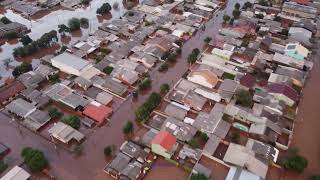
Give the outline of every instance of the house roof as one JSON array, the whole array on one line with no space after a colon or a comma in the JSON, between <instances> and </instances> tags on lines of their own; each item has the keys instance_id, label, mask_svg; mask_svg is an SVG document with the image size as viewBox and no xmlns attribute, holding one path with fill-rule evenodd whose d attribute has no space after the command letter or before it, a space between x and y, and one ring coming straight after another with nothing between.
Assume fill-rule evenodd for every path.
<instances>
[{"instance_id":1,"label":"house roof","mask_svg":"<svg viewBox=\"0 0 320 180\"><path fill-rule=\"evenodd\" d=\"M11 97L16 95L18 93L25 89L25 87L22 83L18 81L14 81L14 82L0 89L0 103L2 103L7 100Z\"/></svg>"},{"instance_id":2,"label":"house roof","mask_svg":"<svg viewBox=\"0 0 320 180\"><path fill-rule=\"evenodd\" d=\"M90 64L90 62L83 59L79 57L69 53L65 52L57 56L52 58L51 61L55 61L65 65L73 68L79 71L86 67Z\"/></svg>"},{"instance_id":3,"label":"house roof","mask_svg":"<svg viewBox=\"0 0 320 180\"><path fill-rule=\"evenodd\" d=\"M208 70L196 70L198 71L194 71L189 74L189 76L188 80L193 77L193 78L197 78L197 77L200 79L196 80L198 81L194 80L193 80L194 82L199 84L202 85L201 82L201 80L198 80L201 79L202 79L206 81L207 83L211 84L212 88L213 87L218 83L218 78L216 74Z\"/></svg>"},{"instance_id":4,"label":"house roof","mask_svg":"<svg viewBox=\"0 0 320 180\"><path fill-rule=\"evenodd\" d=\"M151 143L152 144L157 144L163 147L164 148L168 151L169 151L173 148L176 143L176 137L172 135L168 132L164 131L160 131L154 138Z\"/></svg>"},{"instance_id":5,"label":"house roof","mask_svg":"<svg viewBox=\"0 0 320 180\"><path fill-rule=\"evenodd\" d=\"M273 93L282 94L286 96L291 99L291 100L296 101L299 99L299 95L293 88L283 84L279 84L273 83L274 84L270 84L268 87L269 92Z\"/></svg>"},{"instance_id":6,"label":"house roof","mask_svg":"<svg viewBox=\"0 0 320 180\"><path fill-rule=\"evenodd\" d=\"M6 106L6 109L11 112L19 116L24 118L28 116L31 113L36 110L36 107L32 104L28 102L23 99L19 98L20 99L16 99Z\"/></svg>"},{"instance_id":7,"label":"house roof","mask_svg":"<svg viewBox=\"0 0 320 180\"><path fill-rule=\"evenodd\" d=\"M178 139L186 142L192 139L195 135L197 131L197 129L189 124L185 123L184 122L173 117L168 117L164 122L162 125L161 130L168 132L172 134Z\"/></svg>"},{"instance_id":8,"label":"house roof","mask_svg":"<svg viewBox=\"0 0 320 180\"><path fill-rule=\"evenodd\" d=\"M112 109L99 103L95 101L92 101L91 103L86 106L83 112L83 114L89 117L98 122L98 124L99 124L103 123L108 116L112 113Z\"/></svg>"},{"instance_id":9,"label":"house roof","mask_svg":"<svg viewBox=\"0 0 320 180\"><path fill-rule=\"evenodd\" d=\"M22 168L18 166L16 166L13 168L2 177L1 180L25 180L29 179L31 175L26 171Z\"/></svg>"},{"instance_id":10,"label":"house roof","mask_svg":"<svg viewBox=\"0 0 320 180\"><path fill-rule=\"evenodd\" d=\"M74 139L78 141L79 142L85 137L82 133L76 130L70 126L65 124L62 122L57 122L54 126L49 129L48 132L54 137L65 143L67 143L71 140Z\"/></svg>"},{"instance_id":11,"label":"house roof","mask_svg":"<svg viewBox=\"0 0 320 180\"><path fill-rule=\"evenodd\" d=\"M241 77L240 82L240 84L246 87L251 88L255 85L256 81L256 78L252 75L247 73L246 75L245 73L245 75Z\"/></svg>"}]
</instances>

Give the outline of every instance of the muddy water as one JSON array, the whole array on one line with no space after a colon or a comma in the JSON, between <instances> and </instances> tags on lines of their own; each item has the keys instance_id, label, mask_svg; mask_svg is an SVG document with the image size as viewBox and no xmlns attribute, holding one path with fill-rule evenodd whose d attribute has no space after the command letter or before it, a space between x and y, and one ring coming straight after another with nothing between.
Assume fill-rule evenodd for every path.
<instances>
[{"instance_id":1,"label":"muddy water","mask_svg":"<svg viewBox=\"0 0 320 180\"><path fill-rule=\"evenodd\" d=\"M83 144L83 155L79 157L74 157L71 153L59 148L55 150L53 145L47 142L42 138L29 131L24 129L24 135L20 137L18 128L11 127L10 130L2 129L2 123L9 127L8 122L8 118L0 118L0 141L12 147L13 155L18 155L23 146L30 146L37 147L44 151L50 162L50 173L54 174L59 179L66 180L89 179L101 180L104 179L112 179L102 171L107 162L103 154L103 148L108 145L115 144L118 148L125 139L121 129L128 120L134 120L134 110L141 104L142 104L152 91L159 91L160 84L167 83L171 85L178 81L181 76L185 73L188 68L187 57L193 48L197 48L202 49L205 44L203 41L205 37L209 36L213 37L217 34L220 27L221 27L222 17L224 13L231 13L236 0L228 2L227 8L215 14L214 19L207 23L205 31L200 31L182 47L182 54L173 68L170 68L166 74L159 73L156 68L150 73L153 81L151 90L143 96L139 96L138 100L133 103L132 98L128 98L112 116L109 124L97 129L94 133L87 137ZM135 130L138 131L138 126L135 126ZM19 160L19 156L14 157ZM38 34L33 31L34 35Z\"/></svg>"}]
</instances>

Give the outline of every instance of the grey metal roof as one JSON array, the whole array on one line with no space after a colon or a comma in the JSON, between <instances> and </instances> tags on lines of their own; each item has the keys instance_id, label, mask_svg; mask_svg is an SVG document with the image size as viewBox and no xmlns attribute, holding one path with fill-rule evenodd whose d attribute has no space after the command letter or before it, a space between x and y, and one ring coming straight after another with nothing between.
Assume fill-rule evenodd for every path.
<instances>
[{"instance_id":1,"label":"grey metal roof","mask_svg":"<svg viewBox=\"0 0 320 180\"><path fill-rule=\"evenodd\" d=\"M81 70L90 64L91 63L79 57L69 53L65 52L57 56L52 58L51 61L55 61L65 65L71 67L80 71Z\"/></svg>"},{"instance_id":2,"label":"grey metal roof","mask_svg":"<svg viewBox=\"0 0 320 180\"><path fill-rule=\"evenodd\" d=\"M139 162L143 163L145 158L148 156L148 153L144 151L142 147L138 145L131 141L125 141L120 148L120 151L132 158L134 158L138 160Z\"/></svg>"},{"instance_id":3,"label":"grey metal roof","mask_svg":"<svg viewBox=\"0 0 320 180\"><path fill-rule=\"evenodd\" d=\"M36 107L32 104L28 102L23 99L19 98L14 100L4 108L8 109L7 110L21 117L25 117L27 116L34 111L35 111Z\"/></svg>"},{"instance_id":4,"label":"grey metal roof","mask_svg":"<svg viewBox=\"0 0 320 180\"><path fill-rule=\"evenodd\" d=\"M131 159L130 157L120 152L120 153L117 154L117 155L112 161L104 170L108 172L113 171L117 171L115 172L119 173L127 167Z\"/></svg>"}]
</instances>

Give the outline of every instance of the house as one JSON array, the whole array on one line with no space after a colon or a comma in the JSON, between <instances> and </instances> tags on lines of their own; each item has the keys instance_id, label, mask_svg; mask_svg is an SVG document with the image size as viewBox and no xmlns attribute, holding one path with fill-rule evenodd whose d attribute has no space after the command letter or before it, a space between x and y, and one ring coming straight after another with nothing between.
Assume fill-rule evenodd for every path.
<instances>
[{"instance_id":1,"label":"house","mask_svg":"<svg viewBox=\"0 0 320 180\"><path fill-rule=\"evenodd\" d=\"M168 104L165 109L164 112L169 116L171 116L182 120L183 119L184 119L187 114L187 113L189 109L190 108L184 107L184 106L174 102L173 102L169 104Z\"/></svg>"},{"instance_id":2,"label":"house","mask_svg":"<svg viewBox=\"0 0 320 180\"><path fill-rule=\"evenodd\" d=\"M231 126L229 123L223 120L222 119L224 113L225 107L225 105L218 103L216 103L210 113L200 112L192 124L192 125L200 131L205 133L209 135L213 134L221 138L225 138Z\"/></svg>"},{"instance_id":3,"label":"house","mask_svg":"<svg viewBox=\"0 0 320 180\"><path fill-rule=\"evenodd\" d=\"M211 52L212 54L225 60L230 60L233 53L232 51L224 50L216 48L214 48Z\"/></svg>"},{"instance_id":4,"label":"house","mask_svg":"<svg viewBox=\"0 0 320 180\"><path fill-rule=\"evenodd\" d=\"M25 87L22 83L18 81L15 81L1 88L0 89L0 101L1 105L4 105L12 100L14 97L25 89Z\"/></svg>"},{"instance_id":5,"label":"house","mask_svg":"<svg viewBox=\"0 0 320 180\"><path fill-rule=\"evenodd\" d=\"M59 71L47 65L41 64L33 71L38 74L39 74L48 79L49 77L50 76L55 74Z\"/></svg>"},{"instance_id":6,"label":"house","mask_svg":"<svg viewBox=\"0 0 320 180\"><path fill-rule=\"evenodd\" d=\"M179 159L189 161L189 160L193 163L195 163L200 160L200 159L202 155L202 151L199 149L193 149L188 145L186 143L186 146L185 144L179 152L179 156L178 154Z\"/></svg>"},{"instance_id":7,"label":"house","mask_svg":"<svg viewBox=\"0 0 320 180\"><path fill-rule=\"evenodd\" d=\"M90 101L89 100L85 98L81 95L75 93L71 93L67 95L58 100L58 102L60 102L66 105L75 110L83 110L84 107L90 103Z\"/></svg>"},{"instance_id":8,"label":"house","mask_svg":"<svg viewBox=\"0 0 320 180\"><path fill-rule=\"evenodd\" d=\"M306 75L305 72L299 70L291 67L288 67L279 65L276 70L275 73L277 73L277 74L290 77L293 81L293 85L294 84L298 86L302 87L305 82Z\"/></svg>"},{"instance_id":9,"label":"house","mask_svg":"<svg viewBox=\"0 0 320 180\"><path fill-rule=\"evenodd\" d=\"M120 150L121 152L125 154L131 158L133 158L140 162L140 163L144 163L148 155L148 153L140 146L132 141L126 141L121 145Z\"/></svg>"},{"instance_id":10,"label":"house","mask_svg":"<svg viewBox=\"0 0 320 180\"><path fill-rule=\"evenodd\" d=\"M95 101L93 101L84 107L84 109L83 114L96 121L98 125L99 125L103 124L108 117L112 114L112 109Z\"/></svg>"},{"instance_id":11,"label":"house","mask_svg":"<svg viewBox=\"0 0 320 180\"><path fill-rule=\"evenodd\" d=\"M256 83L256 78L252 75L248 73L245 74L245 75L240 78L240 85L241 85L249 89L252 89Z\"/></svg>"},{"instance_id":12,"label":"house","mask_svg":"<svg viewBox=\"0 0 320 180\"><path fill-rule=\"evenodd\" d=\"M101 92L97 94L95 98L96 100L97 101L102 104L105 105L107 105L112 102L113 98L114 97L110 94L106 92Z\"/></svg>"},{"instance_id":13,"label":"house","mask_svg":"<svg viewBox=\"0 0 320 180\"><path fill-rule=\"evenodd\" d=\"M188 76L187 77L188 80L192 82L203 86L208 88L213 89L215 87L219 80L217 76L217 75L212 72L208 70L198 70L190 72Z\"/></svg>"},{"instance_id":14,"label":"house","mask_svg":"<svg viewBox=\"0 0 320 180\"><path fill-rule=\"evenodd\" d=\"M89 62L79 57L66 52L63 53L51 59L51 61L52 65L57 68L66 73L78 76L80 76L87 71L93 67L93 65Z\"/></svg>"},{"instance_id":15,"label":"house","mask_svg":"<svg viewBox=\"0 0 320 180\"><path fill-rule=\"evenodd\" d=\"M87 90L91 85L92 87L92 83L91 81L84 78L80 76L78 78L77 76L74 80L74 81L77 85L85 90Z\"/></svg>"},{"instance_id":16,"label":"house","mask_svg":"<svg viewBox=\"0 0 320 180\"><path fill-rule=\"evenodd\" d=\"M121 171L120 172L120 179L127 180L134 180L138 179L142 171L143 166L140 162L136 161L132 162L131 162Z\"/></svg>"},{"instance_id":17,"label":"house","mask_svg":"<svg viewBox=\"0 0 320 180\"><path fill-rule=\"evenodd\" d=\"M289 33L289 40L293 41L294 42L298 41L299 42L306 46L310 47L313 45L310 42L310 40L312 36L312 32L306 29L299 27L290 27L289 30L288 35Z\"/></svg>"},{"instance_id":18,"label":"house","mask_svg":"<svg viewBox=\"0 0 320 180\"><path fill-rule=\"evenodd\" d=\"M24 25L16 22L11 22L13 23L5 24L0 23L0 38L6 37L5 36L9 33L10 33L14 32L20 35L22 35L28 32L28 30L27 26Z\"/></svg>"},{"instance_id":19,"label":"house","mask_svg":"<svg viewBox=\"0 0 320 180\"><path fill-rule=\"evenodd\" d=\"M112 162L107 165L104 169L104 171L113 177L117 179L119 178L120 174L120 172L124 170L128 165L129 164L131 159L130 157L126 155L121 152L116 155L116 156L112 161Z\"/></svg>"},{"instance_id":20,"label":"house","mask_svg":"<svg viewBox=\"0 0 320 180\"><path fill-rule=\"evenodd\" d=\"M22 73L19 77L15 78L22 83L28 88L34 88L38 87L39 83L41 83L44 79L45 81L45 76L40 75L40 74L33 72L35 71L30 71L28 72L27 72L23 74Z\"/></svg>"},{"instance_id":21,"label":"house","mask_svg":"<svg viewBox=\"0 0 320 180\"><path fill-rule=\"evenodd\" d=\"M192 170L192 173L190 174L202 174L204 175L209 179L211 175L212 171L210 169L199 163L196 163Z\"/></svg>"},{"instance_id":22,"label":"house","mask_svg":"<svg viewBox=\"0 0 320 180\"><path fill-rule=\"evenodd\" d=\"M222 100L223 99L227 102L229 102L233 96L236 92L238 86L238 82L233 80L227 79L225 79L220 86L218 90L218 92L221 96Z\"/></svg>"},{"instance_id":23,"label":"house","mask_svg":"<svg viewBox=\"0 0 320 180\"><path fill-rule=\"evenodd\" d=\"M284 15L285 17L289 17L289 19L297 21L304 18L309 19L314 19L317 15L317 8L300 4L293 2L284 2L282 6L282 10L281 15Z\"/></svg>"},{"instance_id":24,"label":"house","mask_svg":"<svg viewBox=\"0 0 320 180\"><path fill-rule=\"evenodd\" d=\"M287 85L283 84L279 84L273 83L275 84L270 84L268 87L269 93L275 96L278 100L283 101L289 106L293 106L299 99L299 94L291 87Z\"/></svg>"},{"instance_id":25,"label":"house","mask_svg":"<svg viewBox=\"0 0 320 180\"><path fill-rule=\"evenodd\" d=\"M247 142L246 147L254 152L256 157L260 159L262 161L266 163L276 163L278 158L279 152L279 150L272 146L254 139L249 138Z\"/></svg>"},{"instance_id":26,"label":"house","mask_svg":"<svg viewBox=\"0 0 320 180\"><path fill-rule=\"evenodd\" d=\"M166 158L170 159L176 149L176 137L168 132L164 131L160 131L154 138L151 143L151 147L152 151L153 152Z\"/></svg>"},{"instance_id":27,"label":"house","mask_svg":"<svg viewBox=\"0 0 320 180\"><path fill-rule=\"evenodd\" d=\"M36 111L36 107L32 104L28 102L21 98L18 98L9 103L5 108L8 112L13 114L19 117L20 118L25 118L35 111Z\"/></svg>"},{"instance_id":28,"label":"house","mask_svg":"<svg viewBox=\"0 0 320 180\"><path fill-rule=\"evenodd\" d=\"M274 73L270 73L270 75L268 79L268 83L272 84L270 83L284 84L290 86L292 86L292 79L290 77L281 75Z\"/></svg>"},{"instance_id":29,"label":"house","mask_svg":"<svg viewBox=\"0 0 320 180\"><path fill-rule=\"evenodd\" d=\"M149 68L153 67L158 60L159 59L149 54L147 54L141 51L138 51L136 52L129 57L129 59L135 62L139 62L143 64L145 67Z\"/></svg>"},{"instance_id":30,"label":"house","mask_svg":"<svg viewBox=\"0 0 320 180\"><path fill-rule=\"evenodd\" d=\"M18 166L15 166L0 179L2 180L27 180L32 176L29 173L22 168Z\"/></svg>"},{"instance_id":31,"label":"house","mask_svg":"<svg viewBox=\"0 0 320 180\"><path fill-rule=\"evenodd\" d=\"M111 76L120 80L125 84L133 85L133 84L137 82L139 78L138 74L139 73L131 69L129 69L124 67L116 66L113 70L111 74L110 74Z\"/></svg>"},{"instance_id":32,"label":"house","mask_svg":"<svg viewBox=\"0 0 320 180\"><path fill-rule=\"evenodd\" d=\"M294 58L278 53L275 53L275 54L272 59L273 61L274 62L278 64L283 65L289 66L300 69L304 69L303 68L306 64L304 60L298 60Z\"/></svg>"},{"instance_id":33,"label":"house","mask_svg":"<svg viewBox=\"0 0 320 180\"><path fill-rule=\"evenodd\" d=\"M162 125L161 130L161 131L165 131L170 133L175 136L178 140L185 142L187 142L191 140L195 135L197 133L197 129L194 127L184 122L173 117L168 117L164 122Z\"/></svg>"},{"instance_id":34,"label":"house","mask_svg":"<svg viewBox=\"0 0 320 180\"><path fill-rule=\"evenodd\" d=\"M200 111L202 110L205 105L207 101L207 98L203 96L195 91L189 91L185 97L184 96L183 102L185 105L195 110Z\"/></svg>"},{"instance_id":35,"label":"house","mask_svg":"<svg viewBox=\"0 0 320 180\"><path fill-rule=\"evenodd\" d=\"M291 43L287 44L284 51L287 56L294 58L298 60L304 60L308 55L310 51L299 43Z\"/></svg>"},{"instance_id":36,"label":"house","mask_svg":"<svg viewBox=\"0 0 320 180\"><path fill-rule=\"evenodd\" d=\"M228 174L225 180L263 180L263 178L257 175L246 170L241 168L242 167L231 166L229 170Z\"/></svg>"},{"instance_id":37,"label":"house","mask_svg":"<svg viewBox=\"0 0 320 180\"><path fill-rule=\"evenodd\" d=\"M30 129L34 131L36 131L38 130L46 124L51 120L51 118L48 113L49 112L38 110L40 109L36 109L36 110L29 114L21 123L21 124Z\"/></svg>"},{"instance_id":38,"label":"house","mask_svg":"<svg viewBox=\"0 0 320 180\"><path fill-rule=\"evenodd\" d=\"M259 121L259 122L252 123L249 130L249 133L261 140L265 142L276 142L277 139L280 134L281 136L282 130L277 124L266 118L264 118Z\"/></svg>"},{"instance_id":39,"label":"house","mask_svg":"<svg viewBox=\"0 0 320 180\"><path fill-rule=\"evenodd\" d=\"M61 122L56 122L53 127L51 127L48 131L50 135L51 136L57 139L62 142L67 144L72 140L76 140L77 142L81 142L84 138L85 136L80 132L76 130L70 126Z\"/></svg>"},{"instance_id":40,"label":"house","mask_svg":"<svg viewBox=\"0 0 320 180\"><path fill-rule=\"evenodd\" d=\"M233 165L239 166L239 167L247 169L248 171L257 175L264 179L266 178L266 176L268 169L268 164L265 164L255 157L255 153L251 150L247 148L244 146L232 143L230 143L223 159L226 163L229 163Z\"/></svg>"},{"instance_id":41,"label":"house","mask_svg":"<svg viewBox=\"0 0 320 180\"><path fill-rule=\"evenodd\" d=\"M96 76L91 79L93 83L93 87L94 86L108 92L111 92L117 95L122 96L127 92L128 88L129 87L116 80L110 77L108 77L104 79L98 76Z\"/></svg>"}]
</instances>

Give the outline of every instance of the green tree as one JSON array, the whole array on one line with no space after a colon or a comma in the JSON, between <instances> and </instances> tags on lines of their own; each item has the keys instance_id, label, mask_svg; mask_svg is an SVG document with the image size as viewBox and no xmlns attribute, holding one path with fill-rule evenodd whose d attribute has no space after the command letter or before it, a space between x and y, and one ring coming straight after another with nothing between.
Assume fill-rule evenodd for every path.
<instances>
[{"instance_id":1,"label":"green tree","mask_svg":"<svg viewBox=\"0 0 320 180\"><path fill-rule=\"evenodd\" d=\"M248 1L244 3L243 8L243 9L247 10L246 9L254 7L253 6L253 4Z\"/></svg>"},{"instance_id":2,"label":"green tree","mask_svg":"<svg viewBox=\"0 0 320 180\"><path fill-rule=\"evenodd\" d=\"M174 43L180 47L182 46L182 41L178 39L179 40L174 41L176 42Z\"/></svg>"},{"instance_id":3,"label":"green tree","mask_svg":"<svg viewBox=\"0 0 320 180\"><path fill-rule=\"evenodd\" d=\"M239 143L240 141L240 133L238 132L234 132L230 135L232 136L230 137L232 142L235 143Z\"/></svg>"},{"instance_id":4,"label":"green tree","mask_svg":"<svg viewBox=\"0 0 320 180\"><path fill-rule=\"evenodd\" d=\"M175 53L171 53L168 57L167 60L171 62L175 62L177 58L177 54L174 52Z\"/></svg>"},{"instance_id":5,"label":"green tree","mask_svg":"<svg viewBox=\"0 0 320 180\"><path fill-rule=\"evenodd\" d=\"M22 36L20 40L21 43L25 46L33 42L33 40L27 35L23 36Z\"/></svg>"},{"instance_id":6,"label":"green tree","mask_svg":"<svg viewBox=\"0 0 320 180\"><path fill-rule=\"evenodd\" d=\"M159 72L163 72L168 70L168 66L167 63L162 63L159 68L158 70Z\"/></svg>"},{"instance_id":7,"label":"green tree","mask_svg":"<svg viewBox=\"0 0 320 180\"><path fill-rule=\"evenodd\" d=\"M22 64L14 68L14 69L12 73L12 74L15 78L21 75L22 74L33 70L32 65L30 63L24 62Z\"/></svg>"},{"instance_id":8,"label":"green tree","mask_svg":"<svg viewBox=\"0 0 320 180\"><path fill-rule=\"evenodd\" d=\"M89 5L91 0L81 0L81 4L85 5Z\"/></svg>"},{"instance_id":9,"label":"green tree","mask_svg":"<svg viewBox=\"0 0 320 180\"><path fill-rule=\"evenodd\" d=\"M283 160L283 164L284 168L288 170L293 171L300 173L302 173L304 170L308 165L308 161L302 156L298 154L298 149L294 148L290 148L288 151L288 153L287 157Z\"/></svg>"},{"instance_id":10,"label":"green tree","mask_svg":"<svg viewBox=\"0 0 320 180\"><path fill-rule=\"evenodd\" d=\"M48 113L50 117L54 119L55 118L59 118L63 116L63 113L58 111L60 110L56 109L58 108L51 107L48 109Z\"/></svg>"},{"instance_id":11,"label":"green tree","mask_svg":"<svg viewBox=\"0 0 320 180\"><path fill-rule=\"evenodd\" d=\"M208 179L204 174L198 173L197 174L193 174L191 175L189 180L208 180Z\"/></svg>"},{"instance_id":12,"label":"green tree","mask_svg":"<svg viewBox=\"0 0 320 180\"><path fill-rule=\"evenodd\" d=\"M51 84L59 83L60 81L59 75L57 74L53 74L55 75L49 75L49 80Z\"/></svg>"},{"instance_id":13,"label":"green tree","mask_svg":"<svg viewBox=\"0 0 320 180\"><path fill-rule=\"evenodd\" d=\"M253 103L252 96L250 92L242 89L243 90L239 90L236 95L236 103L241 105L245 107L251 107L252 103Z\"/></svg>"},{"instance_id":14,"label":"green tree","mask_svg":"<svg viewBox=\"0 0 320 180\"><path fill-rule=\"evenodd\" d=\"M188 141L188 145L193 149L196 149L200 147L199 143L194 139L190 139L192 140Z\"/></svg>"},{"instance_id":15,"label":"green tree","mask_svg":"<svg viewBox=\"0 0 320 180\"><path fill-rule=\"evenodd\" d=\"M19 37L19 34L14 31L8 31L10 32L6 32L4 35L5 38L10 39L14 39Z\"/></svg>"},{"instance_id":16,"label":"green tree","mask_svg":"<svg viewBox=\"0 0 320 180\"><path fill-rule=\"evenodd\" d=\"M114 68L110 66L107 66L107 67L103 69L103 72L109 75L110 75Z\"/></svg>"},{"instance_id":17,"label":"green tree","mask_svg":"<svg viewBox=\"0 0 320 180\"><path fill-rule=\"evenodd\" d=\"M160 87L160 94L165 94L169 92L170 88L169 84L162 84Z\"/></svg>"},{"instance_id":18,"label":"green tree","mask_svg":"<svg viewBox=\"0 0 320 180\"><path fill-rule=\"evenodd\" d=\"M96 13L102 15L108 14L111 10L112 8L109 3L104 3L102 6L97 9Z\"/></svg>"},{"instance_id":19,"label":"green tree","mask_svg":"<svg viewBox=\"0 0 320 180\"><path fill-rule=\"evenodd\" d=\"M211 42L212 38L210 37L206 37L204 40L205 43L208 44Z\"/></svg>"},{"instance_id":20,"label":"green tree","mask_svg":"<svg viewBox=\"0 0 320 180\"><path fill-rule=\"evenodd\" d=\"M234 18L234 19L238 19L240 17L241 11L237 9L234 9L232 13L232 14Z\"/></svg>"},{"instance_id":21,"label":"green tree","mask_svg":"<svg viewBox=\"0 0 320 180\"><path fill-rule=\"evenodd\" d=\"M148 78L144 78L139 84L138 87L139 91L142 91L147 89L151 87L151 85L152 81Z\"/></svg>"},{"instance_id":22,"label":"green tree","mask_svg":"<svg viewBox=\"0 0 320 180\"><path fill-rule=\"evenodd\" d=\"M133 130L134 127L132 122L130 121L128 121L123 128L123 132L124 134L128 134L133 133L133 132L134 128Z\"/></svg>"},{"instance_id":23,"label":"green tree","mask_svg":"<svg viewBox=\"0 0 320 180\"><path fill-rule=\"evenodd\" d=\"M58 32L63 35L66 35L64 34L70 32L70 28L64 24L60 24L59 26L58 24Z\"/></svg>"},{"instance_id":24,"label":"green tree","mask_svg":"<svg viewBox=\"0 0 320 180\"><path fill-rule=\"evenodd\" d=\"M80 144L75 144L72 149L72 152L76 155L78 156L81 155L83 148Z\"/></svg>"},{"instance_id":25,"label":"green tree","mask_svg":"<svg viewBox=\"0 0 320 180\"><path fill-rule=\"evenodd\" d=\"M85 18L80 18L80 23L81 27L88 27L89 25L89 19Z\"/></svg>"},{"instance_id":26,"label":"green tree","mask_svg":"<svg viewBox=\"0 0 320 180\"><path fill-rule=\"evenodd\" d=\"M40 171L47 167L48 165L48 161L42 152L39 150L28 147L27 147L22 150L21 155L24 160L24 161L29 168L33 171Z\"/></svg>"},{"instance_id":27,"label":"green tree","mask_svg":"<svg viewBox=\"0 0 320 180\"><path fill-rule=\"evenodd\" d=\"M8 168L8 164L6 163L2 160L0 160L0 174L6 170Z\"/></svg>"},{"instance_id":28,"label":"green tree","mask_svg":"<svg viewBox=\"0 0 320 180\"><path fill-rule=\"evenodd\" d=\"M104 149L104 155L107 156L111 156L113 152L113 144L112 146L108 145L110 146L106 146Z\"/></svg>"},{"instance_id":29,"label":"green tree","mask_svg":"<svg viewBox=\"0 0 320 180\"><path fill-rule=\"evenodd\" d=\"M153 92L148 98L145 103L138 107L135 112L136 118L138 121L143 121L148 119L151 112L159 105L161 101L161 97L160 94Z\"/></svg>"},{"instance_id":30,"label":"green tree","mask_svg":"<svg viewBox=\"0 0 320 180\"><path fill-rule=\"evenodd\" d=\"M208 141L209 138L207 134L203 132L200 132L200 138L204 141Z\"/></svg>"},{"instance_id":31,"label":"green tree","mask_svg":"<svg viewBox=\"0 0 320 180\"><path fill-rule=\"evenodd\" d=\"M9 24L13 22L6 17L4 15L0 20L3 24Z\"/></svg>"},{"instance_id":32,"label":"green tree","mask_svg":"<svg viewBox=\"0 0 320 180\"><path fill-rule=\"evenodd\" d=\"M197 55L193 53L191 53L190 55L189 53L188 59L188 63L192 64L196 62L197 58Z\"/></svg>"},{"instance_id":33,"label":"green tree","mask_svg":"<svg viewBox=\"0 0 320 180\"><path fill-rule=\"evenodd\" d=\"M240 5L239 3L236 3L234 7L235 9L239 10L241 6Z\"/></svg>"},{"instance_id":34,"label":"green tree","mask_svg":"<svg viewBox=\"0 0 320 180\"><path fill-rule=\"evenodd\" d=\"M320 180L320 175L313 175L309 177L308 180Z\"/></svg>"},{"instance_id":35,"label":"green tree","mask_svg":"<svg viewBox=\"0 0 320 180\"><path fill-rule=\"evenodd\" d=\"M80 19L76 18L71 18L68 22L68 24L70 31L74 31L79 30L81 26Z\"/></svg>"},{"instance_id":36,"label":"green tree","mask_svg":"<svg viewBox=\"0 0 320 180\"><path fill-rule=\"evenodd\" d=\"M225 25L230 19L231 19L229 15L225 14L224 13L223 19Z\"/></svg>"},{"instance_id":37,"label":"green tree","mask_svg":"<svg viewBox=\"0 0 320 180\"><path fill-rule=\"evenodd\" d=\"M75 116L69 116L64 118L61 120L61 121L66 124L70 126L75 129L79 129L80 127L80 121L79 117Z\"/></svg>"}]
</instances>

